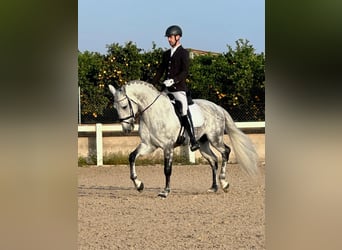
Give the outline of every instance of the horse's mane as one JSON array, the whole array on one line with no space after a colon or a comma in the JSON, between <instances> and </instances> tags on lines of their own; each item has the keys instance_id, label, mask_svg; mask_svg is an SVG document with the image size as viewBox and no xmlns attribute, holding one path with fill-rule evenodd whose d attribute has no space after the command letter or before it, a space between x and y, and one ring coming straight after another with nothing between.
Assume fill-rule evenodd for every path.
<instances>
[{"instance_id":1,"label":"horse's mane","mask_svg":"<svg viewBox=\"0 0 342 250\"><path fill-rule=\"evenodd\" d=\"M150 83L140 80L133 80L128 82L123 86L125 87L132 86L136 85L145 86L149 88L158 93L160 92L158 90L155 86Z\"/></svg>"}]
</instances>

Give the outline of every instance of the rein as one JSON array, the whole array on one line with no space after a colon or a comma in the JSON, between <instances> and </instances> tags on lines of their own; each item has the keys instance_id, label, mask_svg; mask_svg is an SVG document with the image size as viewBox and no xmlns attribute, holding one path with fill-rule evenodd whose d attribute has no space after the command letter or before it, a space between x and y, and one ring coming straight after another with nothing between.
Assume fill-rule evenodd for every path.
<instances>
[{"instance_id":1,"label":"rein","mask_svg":"<svg viewBox=\"0 0 342 250\"><path fill-rule=\"evenodd\" d=\"M152 103L151 103L141 111L139 113L139 111L135 114L134 114L132 106L131 101L138 105L138 103L131 99L126 95L125 96L125 97L128 101L129 106L130 110L130 115L124 118L120 118L119 120L120 122L129 123L126 120L130 118L134 118L135 119L140 116L154 104L161 95L161 92L153 101ZM124 98L118 101L119 102L125 100Z\"/></svg>"},{"instance_id":2,"label":"rein","mask_svg":"<svg viewBox=\"0 0 342 250\"><path fill-rule=\"evenodd\" d=\"M141 115L154 104L161 95L161 92L153 101L153 102L146 107L140 112L138 111L136 115L136 116L140 116Z\"/></svg>"}]
</instances>

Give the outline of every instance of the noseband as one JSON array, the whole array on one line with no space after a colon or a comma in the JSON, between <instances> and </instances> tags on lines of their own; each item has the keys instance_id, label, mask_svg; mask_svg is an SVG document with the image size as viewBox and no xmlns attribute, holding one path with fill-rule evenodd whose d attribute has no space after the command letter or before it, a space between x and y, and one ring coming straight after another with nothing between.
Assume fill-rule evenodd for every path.
<instances>
[{"instance_id":1,"label":"noseband","mask_svg":"<svg viewBox=\"0 0 342 250\"><path fill-rule=\"evenodd\" d=\"M141 111L140 112L138 111L135 115L134 113L132 105L132 101L133 102L138 105L138 103L131 99L126 95L125 96L125 97L117 101L118 103L125 100L126 98L128 101L128 103L130 111L130 115L126 117L122 118L119 118L119 120L122 124L123 123L133 124L135 119L140 116L148 109L154 104L161 95L160 93L153 101L152 103L151 103ZM133 123L128 122L127 120L131 118L133 118Z\"/></svg>"}]
</instances>

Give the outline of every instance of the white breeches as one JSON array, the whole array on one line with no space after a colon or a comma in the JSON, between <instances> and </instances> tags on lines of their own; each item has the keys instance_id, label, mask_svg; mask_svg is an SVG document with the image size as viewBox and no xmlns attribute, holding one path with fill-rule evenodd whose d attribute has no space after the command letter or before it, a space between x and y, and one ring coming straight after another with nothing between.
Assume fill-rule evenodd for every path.
<instances>
[{"instance_id":1,"label":"white breeches","mask_svg":"<svg viewBox=\"0 0 342 250\"><path fill-rule=\"evenodd\" d=\"M182 105L181 114L183 116L187 115L188 106L187 101L186 92L184 91L171 92L167 91L167 93L172 94L175 98L176 100L180 101Z\"/></svg>"}]
</instances>

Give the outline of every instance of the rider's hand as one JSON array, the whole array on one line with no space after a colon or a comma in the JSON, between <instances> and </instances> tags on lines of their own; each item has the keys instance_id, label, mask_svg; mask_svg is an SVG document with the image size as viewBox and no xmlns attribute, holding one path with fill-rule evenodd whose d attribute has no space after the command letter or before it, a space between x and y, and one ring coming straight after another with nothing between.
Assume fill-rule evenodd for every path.
<instances>
[{"instance_id":1,"label":"rider's hand","mask_svg":"<svg viewBox=\"0 0 342 250\"><path fill-rule=\"evenodd\" d=\"M173 79L168 79L163 82L163 83L166 87L170 87L171 86L175 83Z\"/></svg>"}]
</instances>

